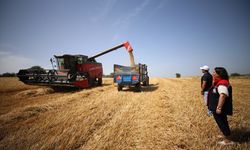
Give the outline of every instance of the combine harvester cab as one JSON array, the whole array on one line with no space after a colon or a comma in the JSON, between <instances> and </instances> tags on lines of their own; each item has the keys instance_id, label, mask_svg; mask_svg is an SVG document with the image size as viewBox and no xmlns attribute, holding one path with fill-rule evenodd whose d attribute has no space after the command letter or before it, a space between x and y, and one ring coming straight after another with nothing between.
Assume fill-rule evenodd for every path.
<instances>
[{"instance_id":1,"label":"combine harvester cab","mask_svg":"<svg viewBox=\"0 0 250 150\"><path fill-rule=\"evenodd\" d=\"M52 64L53 69L52 70L36 69L23 69L19 71L17 75L21 81L27 84L41 85L58 86L70 86L84 88L89 87L95 85L95 81L98 85L102 85L102 76L103 72L102 65L101 63L97 63L94 58L90 60L89 61L88 56L82 55L63 55L61 56L55 56L53 57L55 58L50 60ZM56 69L53 68L58 68Z\"/></svg>"},{"instance_id":2,"label":"combine harvester cab","mask_svg":"<svg viewBox=\"0 0 250 150\"><path fill-rule=\"evenodd\" d=\"M136 89L136 91L141 91L141 85L146 86L150 85L149 84L149 80L147 68L147 65L143 64L139 64L131 67L129 66L123 66L115 64L114 67L114 82L115 84L116 82L118 91L121 91L125 86L128 87L135 87Z\"/></svg>"}]
</instances>

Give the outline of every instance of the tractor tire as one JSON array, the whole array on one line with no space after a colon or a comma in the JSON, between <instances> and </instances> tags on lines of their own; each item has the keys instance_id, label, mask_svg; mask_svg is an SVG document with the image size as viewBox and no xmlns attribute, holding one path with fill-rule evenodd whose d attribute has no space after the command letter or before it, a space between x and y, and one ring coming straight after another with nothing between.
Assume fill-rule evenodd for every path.
<instances>
[{"instance_id":1,"label":"tractor tire","mask_svg":"<svg viewBox=\"0 0 250 150\"><path fill-rule=\"evenodd\" d=\"M142 85L144 86L148 86L149 84L149 77L147 76L143 82Z\"/></svg>"}]
</instances>

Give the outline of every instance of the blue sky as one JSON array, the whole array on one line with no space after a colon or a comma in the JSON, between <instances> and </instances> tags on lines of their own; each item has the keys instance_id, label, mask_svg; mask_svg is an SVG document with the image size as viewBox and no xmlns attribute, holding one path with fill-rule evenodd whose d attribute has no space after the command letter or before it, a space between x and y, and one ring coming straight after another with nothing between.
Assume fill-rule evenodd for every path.
<instances>
[{"instance_id":1,"label":"blue sky","mask_svg":"<svg viewBox=\"0 0 250 150\"><path fill-rule=\"evenodd\" d=\"M175 73L179 73L183 76L192 76L201 75L199 67L205 64L213 68L217 66L223 66L231 73L237 72L243 74L250 73L250 1L246 0L145 0L75 0L71 1L59 0L0 0L0 73L9 72L17 72L21 68L27 68L35 65L39 65L45 68L51 68L49 59L54 55L71 54L82 54L91 56L99 52L128 40L134 49L135 63L144 63L148 65L149 73L150 77L175 77ZM124 48L97 58L97 61L102 62L105 74L110 74L113 70L113 64L129 65L129 56Z\"/></svg>"}]
</instances>

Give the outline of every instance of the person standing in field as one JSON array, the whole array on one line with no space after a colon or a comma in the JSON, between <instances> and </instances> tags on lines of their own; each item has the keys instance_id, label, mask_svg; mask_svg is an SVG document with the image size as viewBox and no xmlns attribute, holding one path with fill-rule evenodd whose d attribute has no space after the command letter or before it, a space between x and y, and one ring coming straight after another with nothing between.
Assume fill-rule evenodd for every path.
<instances>
[{"instance_id":1,"label":"person standing in field","mask_svg":"<svg viewBox=\"0 0 250 150\"><path fill-rule=\"evenodd\" d=\"M209 90L208 99L208 109L212 111L213 113L214 118L220 130L223 134L225 138L221 141L217 143L219 144L224 145L234 144L235 143L230 140L230 135L231 133L227 118L227 115L232 115L233 111L232 98L232 87L229 82L229 77L227 72L225 68L221 67L217 67L214 69L213 76L213 85L211 89Z\"/></svg>"},{"instance_id":2,"label":"person standing in field","mask_svg":"<svg viewBox=\"0 0 250 150\"><path fill-rule=\"evenodd\" d=\"M199 68L202 70L203 76L201 78L201 94L203 97L205 105L207 105L207 101L208 93L209 90L212 85L213 79L212 75L209 72L209 67L206 65L203 66Z\"/></svg>"}]
</instances>

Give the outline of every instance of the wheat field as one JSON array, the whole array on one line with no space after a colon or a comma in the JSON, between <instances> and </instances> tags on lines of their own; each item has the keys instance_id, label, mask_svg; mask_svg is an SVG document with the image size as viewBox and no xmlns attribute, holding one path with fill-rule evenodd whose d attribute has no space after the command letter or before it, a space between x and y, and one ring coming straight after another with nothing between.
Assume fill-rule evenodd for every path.
<instances>
[{"instance_id":1,"label":"wheat field","mask_svg":"<svg viewBox=\"0 0 250 150\"><path fill-rule=\"evenodd\" d=\"M161 149L173 150L186 149L215 149L249 149L250 145L250 78L234 78L230 80L233 87L233 93L234 115L228 119L232 132L232 137L236 144L229 146L221 146L217 144L218 140L217 136L220 132L213 118L207 116L207 111L200 94L200 81L199 77L190 77L188 78L154 78L150 79L150 86L142 88L142 92L134 92L132 88L119 92L114 84L112 79L105 78L103 86L80 90L66 89L54 89L47 87L25 85L16 78L0 78L0 149L78 149L96 150L111 149L154 149L152 150Z\"/></svg>"}]
</instances>

